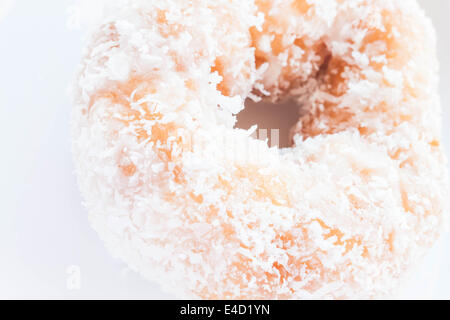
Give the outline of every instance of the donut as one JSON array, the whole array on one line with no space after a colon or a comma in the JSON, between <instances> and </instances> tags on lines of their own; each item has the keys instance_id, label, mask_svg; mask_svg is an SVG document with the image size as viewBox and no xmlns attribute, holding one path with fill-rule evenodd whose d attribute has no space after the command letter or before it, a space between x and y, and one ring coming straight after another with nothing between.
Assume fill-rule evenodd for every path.
<instances>
[{"instance_id":1,"label":"donut","mask_svg":"<svg viewBox=\"0 0 450 320\"><path fill-rule=\"evenodd\" d=\"M168 292L182 298L209 299L343 299L388 297L393 294L439 236L446 217L448 190L446 163L443 148L435 33L431 23L415 0L160 0L107 1L100 19L88 30L85 52L72 89L74 104L72 122L73 151L78 182L91 223L112 254L147 279L158 283ZM289 98L296 100L302 113L292 131L292 145L288 148L278 148L254 137L254 128L246 130L235 127L237 114L244 109L246 100L279 102Z\"/></svg>"}]
</instances>

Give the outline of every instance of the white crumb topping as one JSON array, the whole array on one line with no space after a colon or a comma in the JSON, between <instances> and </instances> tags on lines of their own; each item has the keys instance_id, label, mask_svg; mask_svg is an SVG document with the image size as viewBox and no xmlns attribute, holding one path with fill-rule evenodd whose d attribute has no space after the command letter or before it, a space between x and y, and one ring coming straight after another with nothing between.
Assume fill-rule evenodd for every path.
<instances>
[{"instance_id":1,"label":"white crumb topping","mask_svg":"<svg viewBox=\"0 0 450 320\"><path fill-rule=\"evenodd\" d=\"M84 1L80 11L89 30L83 59L73 88L74 102L72 133L73 151L79 183L92 225L114 255L124 260L130 268L163 285L165 289L184 298L251 298L258 299L375 298L392 294L404 275L436 240L442 229L448 197L446 163L441 144L441 122L434 29L415 0L235 0L110 0L95 3ZM255 127L249 130L234 129L235 115L243 109L245 98L279 100L289 96L297 98L305 113L292 130L294 145L287 149L269 148L266 142L254 138Z\"/></svg>"}]
</instances>

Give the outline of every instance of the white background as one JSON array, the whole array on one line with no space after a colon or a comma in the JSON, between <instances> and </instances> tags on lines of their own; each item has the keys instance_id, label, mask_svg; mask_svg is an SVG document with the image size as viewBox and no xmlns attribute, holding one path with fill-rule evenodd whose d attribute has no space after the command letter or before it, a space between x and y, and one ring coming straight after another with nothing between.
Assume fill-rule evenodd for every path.
<instances>
[{"instance_id":1,"label":"white background","mask_svg":"<svg viewBox=\"0 0 450 320\"><path fill-rule=\"evenodd\" d=\"M74 1L68 0L17 0L9 12L0 22L0 205L0 298L75 298L130 298L163 299L172 297L161 291L157 285L147 282L135 273L127 271L126 266L111 257L88 224L86 212L76 186L70 150L69 123L71 105L67 95L67 89L80 58L81 46L81 35L79 31L71 31L66 27L67 7ZM401 297L412 298L450 298L450 237L446 236L435 246L417 272L412 275L411 280ZM450 18L450 0L422 0L423 6L433 19L439 35L439 51L441 63L441 91L444 110L444 129L447 151L450 151L450 57ZM67 290L67 268L72 265L79 266L81 271L81 290Z\"/></svg>"}]
</instances>

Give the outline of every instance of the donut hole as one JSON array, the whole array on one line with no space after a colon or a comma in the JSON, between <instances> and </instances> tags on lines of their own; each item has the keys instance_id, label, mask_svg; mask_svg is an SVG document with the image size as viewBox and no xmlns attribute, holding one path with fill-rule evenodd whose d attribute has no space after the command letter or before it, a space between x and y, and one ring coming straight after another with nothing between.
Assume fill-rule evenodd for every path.
<instances>
[{"instance_id":1,"label":"donut hole","mask_svg":"<svg viewBox=\"0 0 450 320\"><path fill-rule=\"evenodd\" d=\"M234 128L249 130L252 126L257 125L256 137L262 140L268 139L268 145L271 147L277 146L280 148L289 148L293 144L290 135L291 128L297 123L301 114L301 107L293 100L287 100L280 103L272 103L267 101L255 102L248 98L245 103L245 108L237 116L237 122Z\"/></svg>"}]
</instances>

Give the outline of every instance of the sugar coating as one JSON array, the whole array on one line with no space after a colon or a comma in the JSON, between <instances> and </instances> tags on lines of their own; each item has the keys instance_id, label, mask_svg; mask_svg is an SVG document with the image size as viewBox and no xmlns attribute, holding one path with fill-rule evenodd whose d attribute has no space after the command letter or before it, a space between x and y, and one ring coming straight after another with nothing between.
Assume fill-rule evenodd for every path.
<instances>
[{"instance_id":1,"label":"sugar coating","mask_svg":"<svg viewBox=\"0 0 450 320\"><path fill-rule=\"evenodd\" d=\"M74 87L73 150L79 183L92 224L111 252L145 277L162 285L168 291L182 298L244 298L259 299L378 298L392 293L406 272L412 268L439 236L444 220L448 194L446 164L442 148L440 99L437 93L438 79L435 31L415 0L170 0L111 0L106 2L101 18L92 26ZM234 128L237 113L241 111L247 98L277 100L295 96L305 113L292 130L293 147L286 149L269 148L265 142L254 139L249 131Z\"/></svg>"}]
</instances>

